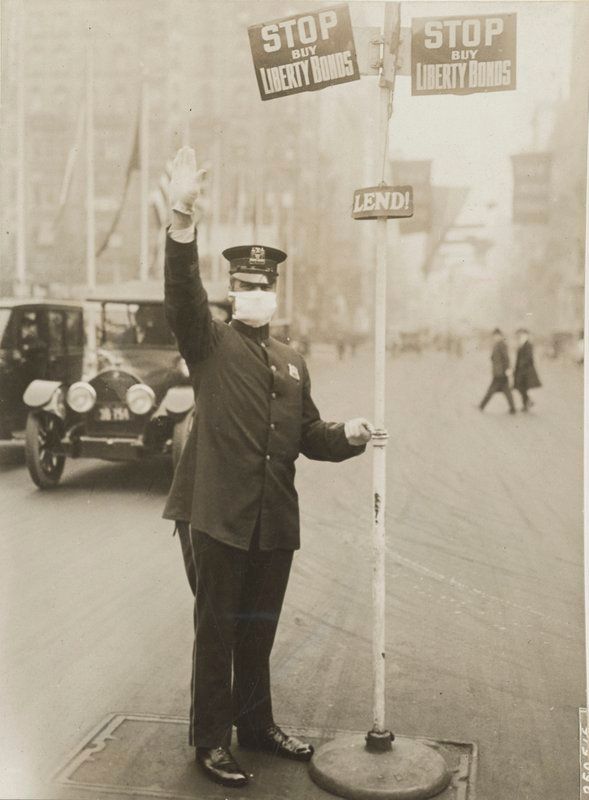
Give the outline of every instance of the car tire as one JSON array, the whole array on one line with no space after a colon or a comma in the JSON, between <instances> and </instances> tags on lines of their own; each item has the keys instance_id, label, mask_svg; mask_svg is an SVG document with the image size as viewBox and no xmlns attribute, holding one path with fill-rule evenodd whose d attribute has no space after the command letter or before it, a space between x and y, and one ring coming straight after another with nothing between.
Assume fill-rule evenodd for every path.
<instances>
[{"instance_id":1,"label":"car tire","mask_svg":"<svg viewBox=\"0 0 589 800\"><path fill-rule=\"evenodd\" d=\"M189 412L178 422L174 426L172 440L172 462L174 470L175 470L178 464L192 426L193 418L193 413Z\"/></svg>"},{"instance_id":2,"label":"car tire","mask_svg":"<svg viewBox=\"0 0 589 800\"><path fill-rule=\"evenodd\" d=\"M41 489L50 489L57 485L62 475L66 459L64 455L54 453L51 448L52 444L60 442L62 434L62 423L55 415L42 412L29 412L27 419L25 437L25 457L28 470L34 483Z\"/></svg>"}]
</instances>

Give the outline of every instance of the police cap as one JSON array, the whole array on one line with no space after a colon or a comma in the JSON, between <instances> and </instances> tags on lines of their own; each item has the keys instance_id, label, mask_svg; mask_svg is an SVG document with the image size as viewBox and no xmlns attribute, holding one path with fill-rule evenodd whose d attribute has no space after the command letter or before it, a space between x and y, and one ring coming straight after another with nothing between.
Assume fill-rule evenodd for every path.
<instances>
[{"instance_id":1,"label":"police cap","mask_svg":"<svg viewBox=\"0 0 589 800\"><path fill-rule=\"evenodd\" d=\"M272 284L278 276L277 265L286 259L286 253L276 248L253 245L231 247L223 251L223 256L230 262L230 275L244 282L260 284Z\"/></svg>"}]
</instances>

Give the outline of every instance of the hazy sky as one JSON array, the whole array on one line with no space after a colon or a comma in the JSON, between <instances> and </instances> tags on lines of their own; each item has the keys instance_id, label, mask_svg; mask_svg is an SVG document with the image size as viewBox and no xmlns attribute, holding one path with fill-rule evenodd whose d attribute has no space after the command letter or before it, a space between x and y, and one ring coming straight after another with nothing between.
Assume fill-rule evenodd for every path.
<instances>
[{"instance_id":1,"label":"hazy sky","mask_svg":"<svg viewBox=\"0 0 589 800\"><path fill-rule=\"evenodd\" d=\"M509 156L520 151L534 149L532 121L535 108L540 107L537 148L545 148L550 127L550 103L567 96L570 78L573 13L573 3L530 0L523 2L406 2L402 3L402 26L410 27L412 17L464 16L499 13L517 13L517 90L458 96L451 95L411 97L411 77L399 77L397 81L394 113L391 125L390 147L392 156L412 159L433 158L433 181L440 185L472 185L470 203L477 205L491 196L507 209L511 201L511 168ZM382 3L352 2L353 25L380 24L382 19Z\"/></svg>"}]
</instances>

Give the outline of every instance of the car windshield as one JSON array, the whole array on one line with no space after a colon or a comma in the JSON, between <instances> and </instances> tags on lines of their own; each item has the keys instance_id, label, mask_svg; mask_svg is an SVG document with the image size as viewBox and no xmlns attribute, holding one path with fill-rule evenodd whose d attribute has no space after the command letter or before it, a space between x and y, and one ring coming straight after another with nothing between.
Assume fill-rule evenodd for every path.
<instances>
[{"instance_id":1,"label":"car windshield","mask_svg":"<svg viewBox=\"0 0 589 800\"><path fill-rule=\"evenodd\" d=\"M0 348L8 348L12 345L8 340L10 332L8 325L11 315L12 309L6 308L0 308Z\"/></svg>"},{"instance_id":2,"label":"car windshield","mask_svg":"<svg viewBox=\"0 0 589 800\"><path fill-rule=\"evenodd\" d=\"M159 303L130 303L112 301L103 303L102 310L102 321L101 342L102 346L113 348L138 347L165 347L174 345L175 341L165 319L163 304Z\"/></svg>"}]
</instances>

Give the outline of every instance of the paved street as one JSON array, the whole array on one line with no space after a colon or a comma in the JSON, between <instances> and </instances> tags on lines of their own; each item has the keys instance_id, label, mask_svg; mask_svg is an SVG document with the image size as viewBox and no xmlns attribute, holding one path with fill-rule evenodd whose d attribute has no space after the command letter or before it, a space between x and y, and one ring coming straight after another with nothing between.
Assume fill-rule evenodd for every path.
<instances>
[{"instance_id":1,"label":"paved street","mask_svg":"<svg viewBox=\"0 0 589 800\"><path fill-rule=\"evenodd\" d=\"M388 362L389 463L388 478L387 700L389 725L398 733L479 743L478 800L568 800L578 795L577 708L584 703L584 657L582 603L582 372L570 364L540 361L538 367L544 383L532 413L509 417L504 397L496 395L483 415L475 408L489 381L488 353L473 351L460 360L442 354L404 355ZM191 598L171 526L160 518L170 472L164 459L140 466L70 461L58 490L42 494L30 482L19 447L0 447L2 530L2 639L0 701L2 710L0 796L43 797L43 780L106 714L114 711L186 715L192 631ZM371 570L370 566L371 458L367 456L339 465L299 461L298 482L302 513L302 550L297 554L274 654L275 716L285 724L314 728L369 729L371 722ZM330 351L320 350L309 361L316 401L327 420L372 413L372 365L369 352L338 362Z\"/></svg>"}]
</instances>

